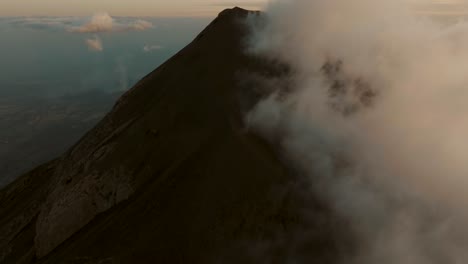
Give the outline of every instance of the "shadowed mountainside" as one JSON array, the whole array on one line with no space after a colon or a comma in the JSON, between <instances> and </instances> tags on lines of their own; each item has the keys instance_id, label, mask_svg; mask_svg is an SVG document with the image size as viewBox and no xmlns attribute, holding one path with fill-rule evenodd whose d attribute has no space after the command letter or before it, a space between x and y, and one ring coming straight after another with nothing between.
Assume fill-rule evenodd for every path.
<instances>
[{"instance_id":1,"label":"shadowed mountainside","mask_svg":"<svg viewBox=\"0 0 468 264\"><path fill-rule=\"evenodd\" d=\"M57 159L41 166L20 178L0 192L0 263L277 263L284 263L288 261L318 261L322 263L332 263L340 256L341 244L337 239L346 229L323 205L307 195L299 194L300 183L282 164L268 143L245 129L242 121L245 107L251 104L254 87L240 80L243 73L275 74L275 68L261 59L251 57L243 52L243 41L248 31L243 21L248 16L257 17L259 13L235 8L223 11L193 42L138 83L120 99L109 114L66 153Z\"/></svg>"}]
</instances>

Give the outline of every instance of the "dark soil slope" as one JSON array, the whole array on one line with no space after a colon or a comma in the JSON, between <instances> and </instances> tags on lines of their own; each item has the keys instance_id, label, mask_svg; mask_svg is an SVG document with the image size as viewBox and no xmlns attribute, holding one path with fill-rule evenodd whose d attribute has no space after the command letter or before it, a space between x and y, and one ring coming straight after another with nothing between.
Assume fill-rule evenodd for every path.
<instances>
[{"instance_id":1,"label":"dark soil slope","mask_svg":"<svg viewBox=\"0 0 468 264\"><path fill-rule=\"evenodd\" d=\"M247 31L243 21L248 15L256 17L260 14L236 8L223 11L191 44L142 80L121 98L112 111L94 128L63 156L28 173L0 192L0 263L278 263L306 260L318 263L331 263L338 247L333 238L338 231L324 209L316 203L295 194L297 182L289 175L268 143L246 130L242 122L242 107L251 87L240 82L242 72L275 72L265 63L244 54L242 44Z\"/></svg>"}]
</instances>

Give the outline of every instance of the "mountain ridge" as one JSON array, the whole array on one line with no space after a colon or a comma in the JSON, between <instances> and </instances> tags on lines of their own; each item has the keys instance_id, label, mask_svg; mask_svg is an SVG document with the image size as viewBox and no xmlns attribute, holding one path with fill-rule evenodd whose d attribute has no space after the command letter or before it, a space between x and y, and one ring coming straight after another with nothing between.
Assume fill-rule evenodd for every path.
<instances>
[{"instance_id":1,"label":"mountain ridge","mask_svg":"<svg viewBox=\"0 0 468 264\"><path fill-rule=\"evenodd\" d=\"M145 77L119 99L109 114L61 157L26 174L0 192L0 203L9 205L0 209L0 220L0 262L9 263L175 263L256 262L269 258L285 259L290 253L289 240L280 236L297 236L296 226L308 226L313 230L320 229L309 253L315 259L329 260L334 258L336 246L329 235L333 232L326 210L314 202L309 205L320 221L303 221L302 198L293 195L294 182L289 172L278 158L273 148L264 140L244 128L242 99L245 92L250 96L254 87L239 80L239 74L243 72L255 73L276 72L273 66L244 52L244 40L249 32L243 21L248 16L261 14L236 7L224 11L187 46L162 65ZM266 243L271 244L266 249L250 252L252 248Z\"/></svg>"}]
</instances>

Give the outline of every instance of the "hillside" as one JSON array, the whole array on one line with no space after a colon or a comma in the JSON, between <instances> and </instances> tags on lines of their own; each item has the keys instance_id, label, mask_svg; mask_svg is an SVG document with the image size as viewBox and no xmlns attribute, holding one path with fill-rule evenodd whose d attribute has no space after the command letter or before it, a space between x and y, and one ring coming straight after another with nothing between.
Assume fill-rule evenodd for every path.
<instances>
[{"instance_id":1,"label":"hillside","mask_svg":"<svg viewBox=\"0 0 468 264\"><path fill-rule=\"evenodd\" d=\"M192 43L143 79L121 97L110 113L67 152L57 159L26 174L0 192L0 263L278 263L304 260L331 263L338 258L342 243L337 242L344 234L346 228L328 212L325 206L308 195L298 195L301 183L281 162L270 144L245 128L243 121L244 113L256 98L255 89L251 83L243 81L242 75L246 73L281 74L272 63L245 54L243 44L248 31L243 21L247 16L258 17L259 13L235 8L223 11Z\"/></svg>"}]
</instances>

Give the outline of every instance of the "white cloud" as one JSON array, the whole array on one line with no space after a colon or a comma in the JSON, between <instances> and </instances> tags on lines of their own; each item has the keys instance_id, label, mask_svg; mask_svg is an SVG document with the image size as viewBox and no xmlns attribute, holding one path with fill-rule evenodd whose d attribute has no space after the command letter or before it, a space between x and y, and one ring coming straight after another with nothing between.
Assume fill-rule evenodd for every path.
<instances>
[{"instance_id":1,"label":"white cloud","mask_svg":"<svg viewBox=\"0 0 468 264\"><path fill-rule=\"evenodd\" d=\"M99 52L103 51L103 47L102 42L98 36L96 35L92 38L86 39L86 43L88 47L90 50Z\"/></svg>"},{"instance_id":2,"label":"white cloud","mask_svg":"<svg viewBox=\"0 0 468 264\"><path fill-rule=\"evenodd\" d=\"M152 23L141 19L127 18L119 18L115 19L107 13L98 13L93 16L88 22L78 26L69 27L67 31L78 33L96 33L111 32L134 31L143 31L153 27ZM86 39L86 43L91 50L96 51L103 51L103 46L101 41L96 34L93 38ZM149 52L159 48L156 46L145 46L144 51Z\"/></svg>"},{"instance_id":3,"label":"white cloud","mask_svg":"<svg viewBox=\"0 0 468 264\"><path fill-rule=\"evenodd\" d=\"M84 33L90 33L105 32L112 31L114 26L114 20L111 16L106 13L100 13L94 15L89 22L81 26L72 28L69 30L73 32Z\"/></svg>"},{"instance_id":4,"label":"white cloud","mask_svg":"<svg viewBox=\"0 0 468 264\"><path fill-rule=\"evenodd\" d=\"M143 47L143 51L146 52L151 52L153 51L162 49L163 47L159 45L146 45Z\"/></svg>"},{"instance_id":5,"label":"white cloud","mask_svg":"<svg viewBox=\"0 0 468 264\"><path fill-rule=\"evenodd\" d=\"M463 21L456 24L444 26L414 14L407 0L382 1L370 0L276 0L270 5L266 21L253 28L250 52L288 65L292 72L284 78L285 85L258 84L271 89L271 96L259 103L248 116L248 124L279 145L288 162L312 184L307 187L337 215L344 218L355 236L356 250L344 263L420 264L425 263L465 263L468 259L468 232L465 226L468 214L465 202L468 198L468 142L465 137L468 133L468 74L468 23Z\"/></svg>"},{"instance_id":6,"label":"white cloud","mask_svg":"<svg viewBox=\"0 0 468 264\"><path fill-rule=\"evenodd\" d=\"M77 27L72 27L68 30L71 32L84 33L114 32L125 31L130 31L134 30L137 31L141 31L146 30L153 27L152 23L141 19L133 20L119 21L113 18L107 13L98 13L93 16L89 22Z\"/></svg>"}]
</instances>

